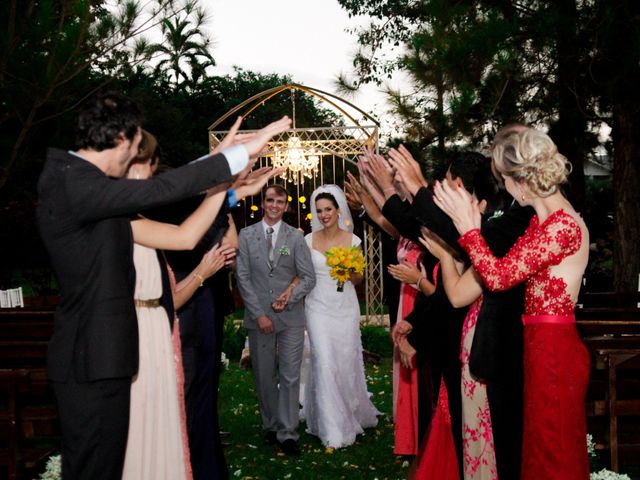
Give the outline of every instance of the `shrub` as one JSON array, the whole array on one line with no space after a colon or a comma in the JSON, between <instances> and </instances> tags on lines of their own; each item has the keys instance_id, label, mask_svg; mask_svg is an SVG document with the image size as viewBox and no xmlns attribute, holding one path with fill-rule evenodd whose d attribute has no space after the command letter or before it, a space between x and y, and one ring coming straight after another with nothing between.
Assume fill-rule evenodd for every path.
<instances>
[{"instance_id":1,"label":"shrub","mask_svg":"<svg viewBox=\"0 0 640 480\"><path fill-rule=\"evenodd\" d=\"M393 346L388 332L386 328L379 326L368 325L361 327L361 334L363 349L381 356L382 357L391 357L393 352Z\"/></svg>"},{"instance_id":2,"label":"shrub","mask_svg":"<svg viewBox=\"0 0 640 480\"><path fill-rule=\"evenodd\" d=\"M239 361L242 353L247 335L247 330L242 326L241 321L235 320L231 315L225 318L222 350L230 361Z\"/></svg>"}]
</instances>

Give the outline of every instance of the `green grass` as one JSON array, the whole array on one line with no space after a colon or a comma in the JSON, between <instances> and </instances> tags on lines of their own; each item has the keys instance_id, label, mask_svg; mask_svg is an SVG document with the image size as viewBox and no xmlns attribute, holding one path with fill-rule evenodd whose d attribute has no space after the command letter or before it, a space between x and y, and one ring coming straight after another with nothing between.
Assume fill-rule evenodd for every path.
<instances>
[{"instance_id":1,"label":"green grass","mask_svg":"<svg viewBox=\"0 0 640 480\"><path fill-rule=\"evenodd\" d=\"M231 432L225 452L231 478L272 480L281 479L389 479L405 479L409 465L404 458L393 455L393 426L390 421L391 403L391 370L390 359L384 359L379 366L367 366L367 379L374 404L383 413L376 428L370 429L358 437L354 445L338 450L325 449L317 438L306 433L304 421L300 425L300 443L302 454L297 458L284 456L276 446L265 444L260 419L252 372L239 369L237 364L232 364L221 376L219 408L221 429Z\"/></svg>"}]
</instances>

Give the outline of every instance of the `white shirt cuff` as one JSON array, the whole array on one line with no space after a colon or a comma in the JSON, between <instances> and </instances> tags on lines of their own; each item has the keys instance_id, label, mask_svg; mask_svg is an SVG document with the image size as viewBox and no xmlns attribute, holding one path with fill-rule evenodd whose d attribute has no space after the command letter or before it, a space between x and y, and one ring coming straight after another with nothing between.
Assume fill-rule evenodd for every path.
<instances>
[{"instance_id":1,"label":"white shirt cuff","mask_svg":"<svg viewBox=\"0 0 640 480\"><path fill-rule=\"evenodd\" d=\"M222 151L222 153L225 157L227 161L232 175L235 175L242 171L247 165L249 161L249 156L247 151L244 145L240 144L238 145L232 146Z\"/></svg>"}]
</instances>

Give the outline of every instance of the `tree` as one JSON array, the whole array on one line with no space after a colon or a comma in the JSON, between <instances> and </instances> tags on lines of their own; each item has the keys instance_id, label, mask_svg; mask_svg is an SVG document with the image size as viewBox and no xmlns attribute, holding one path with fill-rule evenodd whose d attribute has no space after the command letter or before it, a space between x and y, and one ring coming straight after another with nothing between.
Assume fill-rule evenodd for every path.
<instances>
[{"instance_id":1,"label":"tree","mask_svg":"<svg viewBox=\"0 0 640 480\"><path fill-rule=\"evenodd\" d=\"M143 0L114 0L108 7L101 0L9 0L0 4L0 44L2 48L0 60L0 141L3 151L0 161L0 191L4 187L18 160L31 157L42 148L37 135L52 131L57 132L59 127L54 120L72 111L86 98L109 83L122 65L133 65L147 58L146 43L142 41L136 43L135 39L158 23L166 11L179 12L174 0L154 0L153 7L143 8ZM34 146L29 144L35 138Z\"/></svg>"},{"instance_id":2,"label":"tree","mask_svg":"<svg viewBox=\"0 0 640 480\"><path fill-rule=\"evenodd\" d=\"M640 264L637 239L640 227L638 209L625 209L625 205L638 203L637 193L638 169L639 144L636 137L640 107L636 85L640 81L638 5L632 1L578 0L544 1L477 0L466 2L446 0L423 0L407 4L394 0L338 0L352 14L369 14L375 20L356 32L362 47L354 59L356 81L351 83L353 87L365 82L381 82L396 68L409 73L416 84L409 97L394 91L391 98L396 110L410 124L422 123L408 130L408 138L441 149L443 137L448 148L466 144L474 148L490 137L497 127L513 121L521 121L547 127L560 149L573 163L570 198L580 211L584 206L584 160L597 145L593 128L603 121L611 126L614 150L614 172L616 236L615 288L621 291L635 288ZM381 47L387 39L387 47L397 48L395 58Z\"/></svg>"},{"instance_id":3,"label":"tree","mask_svg":"<svg viewBox=\"0 0 640 480\"><path fill-rule=\"evenodd\" d=\"M206 21L206 15L203 9L199 8L192 4L182 14L176 15L171 18L165 18L161 23L163 42L150 45L149 53L160 58L155 68L156 72L169 74L174 91L183 88L195 88L196 84L205 77L207 68L215 65L214 59L209 51L212 41L202 33L202 28Z\"/></svg>"}]
</instances>

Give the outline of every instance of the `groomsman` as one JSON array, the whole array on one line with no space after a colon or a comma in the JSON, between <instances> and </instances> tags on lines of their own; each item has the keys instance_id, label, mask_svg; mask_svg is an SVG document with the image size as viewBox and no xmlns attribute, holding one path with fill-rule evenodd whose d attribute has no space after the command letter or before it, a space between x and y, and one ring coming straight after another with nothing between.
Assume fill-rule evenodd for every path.
<instances>
[{"instance_id":1,"label":"groomsman","mask_svg":"<svg viewBox=\"0 0 640 480\"><path fill-rule=\"evenodd\" d=\"M138 367L138 334L134 300L135 275L130 216L142 210L183 199L218 184L228 182L249 164L249 155L256 156L272 135L287 129L291 121L285 118L260 131L246 143L223 149L222 153L205 156L199 161L146 180L121 179L138 150L141 137L142 114L132 100L112 93L98 96L87 103L78 118L75 151L50 150L38 184L39 200L37 211L38 226L60 285L62 300L56 313L54 333L48 348L48 376L56 396L63 437L62 475L65 480L84 479L121 479L127 439L131 380ZM239 125L239 120L222 146L230 146Z\"/></svg>"},{"instance_id":2,"label":"groomsman","mask_svg":"<svg viewBox=\"0 0 640 480\"><path fill-rule=\"evenodd\" d=\"M290 455L300 455L298 443L300 370L304 340L305 317L303 299L315 286L315 275L310 252L300 231L282 221L288 205L288 192L280 185L270 185L264 193L262 221L241 230L239 236L239 252L237 258L237 274L238 286L245 305L244 325L248 330L252 362L263 427L266 441L273 444L279 443L283 453Z\"/></svg>"}]
</instances>

